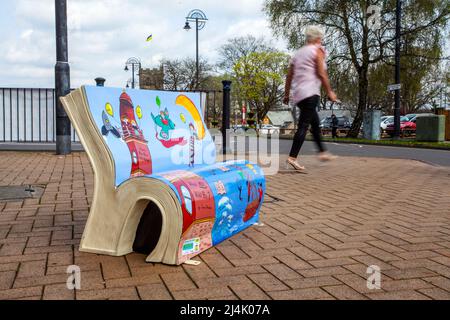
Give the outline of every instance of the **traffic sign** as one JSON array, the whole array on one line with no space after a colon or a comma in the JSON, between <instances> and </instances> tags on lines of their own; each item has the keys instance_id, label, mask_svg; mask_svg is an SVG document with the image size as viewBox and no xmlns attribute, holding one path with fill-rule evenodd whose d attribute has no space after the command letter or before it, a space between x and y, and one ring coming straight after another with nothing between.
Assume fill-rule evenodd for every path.
<instances>
[{"instance_id":1,"label":"traffic sign","mask_svg":"<svg viewBox=\"0 0 450 320\"><path fill-rule=\"evenodd\" d=\"M391 84L393 85L388 85L387 89L388 89L389 92L396 91L401 89L401 84Z\"/></svg>"}]
</instances>

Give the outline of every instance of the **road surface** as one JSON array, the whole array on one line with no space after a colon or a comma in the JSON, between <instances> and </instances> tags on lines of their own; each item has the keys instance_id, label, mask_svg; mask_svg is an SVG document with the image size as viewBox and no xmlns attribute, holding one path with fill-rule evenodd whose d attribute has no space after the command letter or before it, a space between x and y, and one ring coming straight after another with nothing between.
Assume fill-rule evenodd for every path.
<instances>
[{"instance_id":1,"label":"road surface","mask_svg":"<svg viewBox=\"0 0 450 320\"><path fill-rule=\"evenodd\" d=\"M420 161L441 166L450 166L450 150L439 150L415 148L398 147L369 145L365 145L342 143L331 143L329 142L325 144L329 151L334 154L340 156L363 157L373 157L399 159L407 159ZM311 155L316 153L316 147L313 141L306 141L299 155ZM288 154L292 145L292 141L288 140L280 140L280 154Z\"/></svg>"}]
</instances>

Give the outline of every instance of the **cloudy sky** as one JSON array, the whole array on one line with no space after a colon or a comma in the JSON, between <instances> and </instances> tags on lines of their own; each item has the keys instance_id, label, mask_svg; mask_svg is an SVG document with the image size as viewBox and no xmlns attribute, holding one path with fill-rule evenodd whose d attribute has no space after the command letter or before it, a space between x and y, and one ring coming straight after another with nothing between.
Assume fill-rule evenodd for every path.
<instances>
[{"instance_id":1,"label":"cloudy sky","mask_svg":"<svg viewBox=\"0 0 450 320\"><path fill-rule=\"evenodd\" d=\"M213 63L218 59L217 49L230 38L251 34L257 36L263 35L282 51L287 49L284 41L273 37L266 18L262 12L263 0L229 0L225 1L205 0L94 0L68 0L69 55L72 87L93 83L93 79L99 76L106 78L108 86L124 86L132 74L123 71L125 61L132 56L140 58L144 67L156 67L162 58L171 58L195 57L195 30L187 32L183 30L186 15L192 9L199 8L205 12L209 20L204 30L200 30L200 54ZM54 0L0 0L3 13L0 22L0 37L2 41L0 48L0 87L54 87L55 42L54 19ZM153 40L149 43L145 41L149 34L153 34Z\"/></svg>"}]
</instances>

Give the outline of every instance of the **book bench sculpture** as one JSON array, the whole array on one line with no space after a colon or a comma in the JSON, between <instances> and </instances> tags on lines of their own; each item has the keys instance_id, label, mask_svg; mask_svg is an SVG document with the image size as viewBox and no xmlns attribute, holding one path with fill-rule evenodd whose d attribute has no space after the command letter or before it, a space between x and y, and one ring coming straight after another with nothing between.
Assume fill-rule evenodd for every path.
<instances>
[{"instance_id":1,"label":"book bench sculpture","mask_svg":"<svg viewBox=\"0 0 450 320\"><path fill-rule=\"evenodd\" d=\"M146 262L159 262L176 265L182 264L194 256L258 222L260 208L264 199L265 181L261 168L245 160L215 163L216 153L214 142L206 127L200 109L200 94L141 90L124 90L117 88L85 86L60 99L87 153L94 171L95 181L93 198L89 214L80 244L80 251L118 256L134 252L148 254Z\"/></svg>"}]
</instances>

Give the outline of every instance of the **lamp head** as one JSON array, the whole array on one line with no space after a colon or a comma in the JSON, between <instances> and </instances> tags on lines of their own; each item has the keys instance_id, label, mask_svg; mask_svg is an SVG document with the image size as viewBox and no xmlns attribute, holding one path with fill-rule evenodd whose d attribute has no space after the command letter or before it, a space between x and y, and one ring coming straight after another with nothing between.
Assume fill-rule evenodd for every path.
<instances>
[{"instance_id":1,"label":"lamp head","mask_svg":"<svg viewBox=\"0 0 450 320\"><path fill-rule=\"evenodd\" d=\"M186 21L184 28L184 30L189 31L191 29L190 25L188 21Z\"/></svg>"},{"instance_id":2,"label":"lamp head","mask_svg":"<svg viewBox=\"0 0 450 320\"><path fill-rule=\"evenodd\" d=\"M124 69L124 71L129 71L127 64Z\"/></svg>"}]
</instances>

